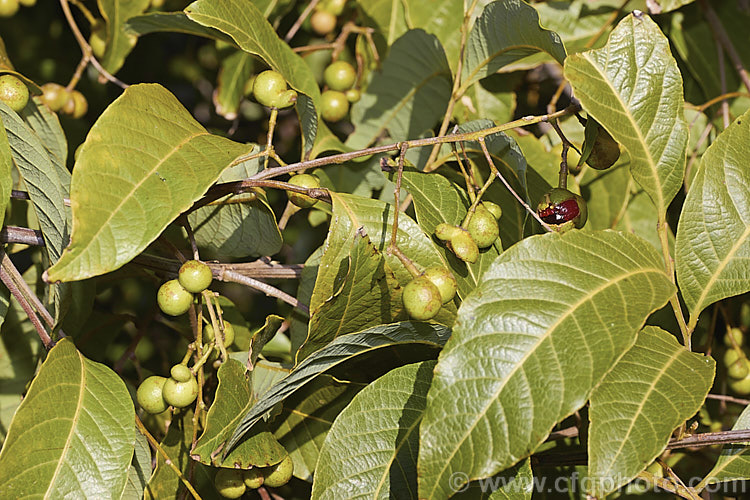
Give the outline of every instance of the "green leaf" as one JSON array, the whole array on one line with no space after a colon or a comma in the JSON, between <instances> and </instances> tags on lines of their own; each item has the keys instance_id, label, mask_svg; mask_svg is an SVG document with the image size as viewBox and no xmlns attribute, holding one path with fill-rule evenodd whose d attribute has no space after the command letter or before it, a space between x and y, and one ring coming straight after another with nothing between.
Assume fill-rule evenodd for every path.
<instances>
[{"instance_id":1,"label":"green leaf","mask_svg":"<svg viewBox=\"0 0 750 500\"><path fill-rule=\"evenodd\" d=\"M142 14L149 6L151 0L130 0L126 1L116 0L97 0L99 10L106 24L106 47L104 55L100 61L103 67L111 73L116 73L122 66L126 58L137 42L137 37L125 30L125 22L131 17Z\"/></svg>"},{"instance_id":2,"label":"green leaf","mask_svg":"<svg viewBox=\"0 0 750 500\"><path fill-rule=\"evenodd\" d=\"M580 182L580 189L587 201L589 215L585 230L612 229L624 218L629 202L633 199L629 195L631 180L627 164L618 164L605 171L599 171L592 168L587 168ZM655 235L656 220L653 216L653 206L646 199L653 223L647 228ZM641 233L633 231L637 235L644 237Z\"/></svg>"},{"instance_id":3,"label":"green leaf","mask_svg":"<svg viewBox=\"0 0 750 500\"><path fill-rule=\"evenodd\" d=\"M381 137L386 130L394 142L418 137L435 125L444 115L451 93L451 73L444 51L437 38L420 30L411 30L399 38L392 46L388 56L383 63L382 71L375 73L360 101L352 106L351 117L355 130L346 141L346 145L355 149L365 148Z\"/></svg>"},{"instance_id":4,"label":"green leaf","mask_svg":"<svg viewBox=\"0 0 750 500\"><path fill-rule=\"evenodd\" d=\"M676 63L670 54L669 43L657 26L648 16L632 14L622 20L612 32L606 46L600 49L569 56L565 62L565 75L586 112L592 115L630 154L632 175L649 195L657 209L660 219L664 219L668 205L682 185L688 136L688 130L683 111L682 78Z\"/></svg>"},{"instance_id":5,"label":"green leaf","mask_svg":"<svg viewBox=\"0 0 750 500\"><path fill-rule=\"evenodd\" d=\"M217 466L247 468L254 466L264 467L278 463L288 454L264 425L255 429L251 436L245 439L222 460L220 452L225 446L228 439L242 417L252 406L254 402L249 381L246 377L244 367L237 361L230 359L221 365L218 372L219 383L214 401L209 409L204 430L191 454L203 464Z\"/></svg>"},{"instance_id":6,"label":"green leaf","mask_svg":"<svg viewBox=\"0 0 750 500\"><path fill-rule=\"evenodd\" d=\"M266 319L264 325L253 332L250 338L249 352L247 357L251 367L255 365L264 347L277 333L283 324L284 318L277 315L269 315Z\"/></svg>"},{"instance_id":7,"label":"green leaf","mask_svg":"<svg viewBox=\"0 0 750 500\"><path fill-rule=\"evenodd\" d=\"M197 245L208 255L215 259L244 258L251 256L265 256L277 254L281 249L283 241L275 216L262 190L257 190L253 193L230 195L189 213L188 219L194 231ZM256 174L262 167L258 159L253 159L227 169L219 177L218 182L229 182L242 180Z\"/></svg>"},{"instance_id":8,"label":"green leaf","mask_svg":"<svg viewBox=\"0 0 750 500\"><path fill-rule=\"evenodd\" d=\"M451 68L455 68L458 62L461 36L458 36L464 16L463 3L452 0L438 0L427 2L420 0L403 0L407 23L410 29L422 29L428 33L437 37L444 49L446 56Z\"/></svg>"},{"instance_id":9,"label":"green leaf","mask_svg":"<svg viewBox=\"0 0 750 500\"><path fill-rule=\"evenodd\" d=\"M128 479L121 496L121 500L142 499L146 485L151 475L151 449L147 439L144 435L137 431L135 434L135 449L128 472Z\"/></svg>"},{"instance_id":10,"label":"green leaf","mask_svg":"<svg viewBox=\"0 0 750 500\"><path fill-rule=\"evenodd\" d=\"M692 183L683 207L678 226L676 244L676 263L677 277L684 300L690 312L690 323L694 325L701 311L709 305L724 298L740 294L750 290L750 277L747 272L747 263L750 257L750 173L747 168L750 163L750 153L740 146L750 141L750 112L747 112L723 131L703 155L699 171Z\"/></svg>"},{"instance_id":11,"label":"green leaf","mask_svg":"<svg viewBox=\"0 0 750 500\"><path fill-rule=\"evenodd\" d=\"M409 28L406 23L406 16L404 3L400 0L358 0L357 3L363 14L363 21L367 26L375 28L375 32L372 36L376 39L383 37L386 46L385 49L388 50L398 38L402 36Z\"/></svg>"},{"instance_id":12,"label":"green leaf","mask_svg":"<svg viewBox=\"0 0 750 500\"><path fill-rule=\"evenodd\" d=\"M556 33L540 27L538 14L534 8L520 0L500 0L488 4L476 21L467 39L462 74L462 88L466 88L478 80L493 74L505 66L537 52L547 52L562 65L566 56L565 49L559 37Z\"/></svg>"},{"instance_id":13,"label":"green leaf","mask_svg":"<svg viewBox=\"0 0 750 500\"><path fill-rule=\"evenodd\" d=\"M187 34L216 40L220 40L235 45L234 40L228 35L217 29L202 25L192 20L185 14L181 12L152 12L147 14L130 18L125 25L127 32L140 36L147 34L158 32L173 32Z\"/></svg>"},{"instance_id":14,"label":"green leaf","mask_svg":"<svg viewBox=\"0 0 750 500\"><path fill-rule=\"evenodd\" d=\"M463 472L467 480L488 477L528 456L544 441L555 424L585 404L592 390L611 367L635 342L637 333L650 313L664 305L675 290L664 271L659 254L647 242L628 234L611 231L591 232L571 231L562 235L554 233L526 238L502 254L483 276L479 286L462 304L452 336L439 357L421 431L419 466L420 474L420 498L447 498L459 484L449 482L453 473Z\"/></svg>"},{"instance_id":15,"label":"green leaf","mask_svg":"<svg viewBox=\"0 0 750 500\"><path fill-rule=\"evenodd\" d=\"M69 339L62 339L49 353L37 376L32 383L12 422L0 456L0 491L9 498L35 496L53 498L76 497L108 497L111 491L122 491L127 480L129 464L133 453L135 436L133 426L135 414L130 396L122 380L107 367L84 358Z\"/></svg>"},{"instance_id":16,"label":"green leaf","mask_svg":"<svg viewBox=\"0 0 750 500\"><path fill-rule=\"evenodd\" d=\"M199 24L213 28L229 35L242 50L260 57L274 70L282 74L292 88L310 97L315 104L315 108L319 108L320 92L318 85L309 67L300 56L295 53L288 44L279 38L272 26L254 4L241 0L225 0L221 2L210 0L197 0L184 9L188 17Z\"/></svg>"},{"instance_id":17,"label":"green leaf","mask_svg":"<svg viewBox=\"0 0 750 500\"><path fill-rule=\"evenodd\" d=\"M339 415L330 430L321 450L313 484L312 499L336 499L360 496L376 499L403 498L417 498L417 454L419 447L419 427L426 404L426 397L430 384L435 361L426 361L405 366L391 371L363 389Z\"/></svg>"},{"instance_id":18,"label":"green leaf","mask_svg":"<svg viewBox=\"0 0 750 500\"><path fill-rule=\"evenodd\" d=\"M720 455L716 463L712 469L695 489L699 491L709 484L714 484L728 481L743 480L750 479L750 443L732 443L723 447ZM750 429L750 406L747 406L740 415L731 430L743 430Z\"/></svg>"},{"instance_id":19,"label":"green leaf","mask_svg":"<svg viewBox=\"0 0 750 500\"><path fill-rule=\"evenodd\" d=\"M213 96L214 103L217 113L228 120L233 120L237 118L241 100L242 100L246 83L252 74L254 69L254 60L251 55L243 51L236 51L227 57L222 61L221 66L217 80L217 88Z\"/></svg>"},{"instance_id":20,"label":"green leaf","mask_svg":"<svg viewBox=\"0 0 750 500\"><path fill-rule=\"evenodd\" d=\"M314 353L297 365L291 373L268 390L266 396L261 398L245 416L235 430L228 444L230 449L241 439L262 416L280 402L325 371L348 360L357 355L366 353L384 347L402 344L431 348L440 348L450 334L450 330L441 325L431 323L409 322L402 322L372 328L363 332L344 335Z\"/></svg>"},{"instance_id":21,"label":"green leaf","mask_svg":"<svg viewBox=\"0 0 750 500\"><path fill-rule=\"evenodd\" d=\"M209 134L169 92L158 84L140 84L131 86L105 110L91 129L75 167L71 185L71 205L73 213L72 239L59 261L45 273L49 282L80 280L114 270L128 262L150 244L175 218L192 205L233 161L250 150L248 146Z\"/></svg>"},{"instance_id":22,"label":"green leaf","mask_svg":"<svg viewBox=\"0 0 750 500\"><path fill-rule=\"evenodd\" d=\"M588 472L587 493L602 498L627 483L663 452L675 428L692 416L699 410L713 382L716 364L711 357L691 352L677 342L673 335L657 327L648 326L639 333L635 344L617 363L592 393L589 412L590 423L588 441Z\"/></svg>"},{"instance_id":23,"label":"green leaf","mask_svg":"<svg viewBox=\"0 0 750 500\"><path fill-rule=\"evenodd\" d=\"M281 414L273 421L274 435L289 453L294 463L294 475L304 480L311 481L323 443L330 428L337 416L351 401L354 396L363 388L364 384L344 382L328 375L321 375L303 390L285 400L281 409Z\"/></svg>"},{"instance_id":24,"label":"green leaf","mask_svg":"<svg viewBox=\"0 0 750 500\"><path fill-rule=\"evenodd\" d=\"M414 278L396 256L385 253L392 231L392 205L376 200L332 192L334 223L331 227L310 303L311 319L308 336L297 355L298 362L330 342L339 335L393 321L399 312L400 291L397 286L404 286ZM440 255L430 240L408 216L400 214L398 227L397 246L418 266L425 268L435 265L444 265ZM456 309L449 303L444 306L434 321L452 325ZM369 241L356 246L357 234L367 236ZM318 310L324 311L318 320ZM354 273L349 277L352 268Z\"/></svg>"},{"instance_id":25,"label":"green leaf","mask_svg":"<svg viewBox=\"0 0 750 500\"><path fill-rule=\"evenodd\" d=\"M4 220L6 208L9 202L13 185L12 172L14 164L7 133L4 127L0 127L0 227L2 229Z\"/></svg>"}]
</instances>

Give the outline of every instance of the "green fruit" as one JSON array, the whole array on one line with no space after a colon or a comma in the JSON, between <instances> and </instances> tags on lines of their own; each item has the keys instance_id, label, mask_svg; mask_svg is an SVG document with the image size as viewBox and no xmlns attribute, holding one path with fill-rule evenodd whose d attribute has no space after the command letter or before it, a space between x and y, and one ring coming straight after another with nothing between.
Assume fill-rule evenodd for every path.
<instances>
[{"instance_id":1,"label":"green fruit","mask_svg":"<svg viewBox=\"0 0 750 500\"><path fill-rule=\"evenodd\" d=\"M439 239L443 241L448 241L463 231L460 227L451 225L446 223L441 223L436 226L435 231L435 236Z\"/></svg>"},{"instance_id":2,"label":"green fruit","mask_svg":"<svg viewBox=\"0 0 750 500\"><path fill-rule=\"evenodd\" d=\"M50 82L41 86L43 93L41 97L42 102L52 111L55 112L59 111L65 104L70 96L70 94L63 85Z\"/></svg>"},{"instance_id":3,"label":"green fruit","mask_svg":"<svg viewBox=\"0 0 750 500\"><path fill-rule=\"evenodd\" d=\"M280 93L274 101L274 107L281 109L289 107L293 105L297 100L298 95L296 91L292 89L289 89Z\"/></svg>"},{"instance_id":4,"label":"green fruit","mask_svg":"<svg viewBox=\"0 0 750 500\"><path fill-rule=\"evenodd\" d=\"M288 454L281 462L266 469L265 473L264 486L273 487L279 487L285 485L291 478L293 474L293 460Z\"/></svg>"},{"instance_id":5,"label":"green fruit","mask_svg":"<svg viewBox=\"0 0 750 500\"><path fill-rule=\"evenodd\" d=\"M224 347L227 348L234 342L235 336L235 332L233 327L231 323L224 321ZM203 329L202 338L204 343L209 343L214 340L215 336L213 327L211 323L207 323Z\"/></svg>"},{"instance_id":6,"label":"green fruit","mask_svg":"<svg viewBox=\"0 0 750 500\"><path fill-rule=\"evenodd\" d=\"M18 113L26 107L29 99L29 91L23 81L15 76L10 74L5 74L0 77L0 100L14 111Z\"/></svg>"},{"instance_id":7,"label":"green fruit","mask_svg":"<svg viewBox=\"0 0 750 500\"><path fill-rule=\"evenodd\" d=\"M750 394L750 374L742 379L736 380L732 379L728 379L728 385L730 389L734 392L739 395L746 395Z\"/></svg>"},{"instance_id":8,"label":"green fruit","mask_svg":"<svg viewBox=\"0 0 750 500\"><path fill-rule=\"evenodd\" d=\"M333 122L339 121L345 117L349 110L349 102L345 94L339 91L331 90L327 90L322 93L321 98L321 115L326 121Z\"/></svg>"},{"instance_id":9,"label":"green fruit","mask_svg":"<svg viewBox=\"0 0 750 500\"><path fill-rule=\"evenodd\" d=\"M750 362L745 358L740 358L733 363L727 367L727 374L731 379L740 380L746 378L750 372Z\"/></svg>"},{"instance_id":10,"label":"green fruit","mask_svg":"<svg viewBox=\"0 0 750 500\"><path fill-rule=\"evenodd\" d=\"M252 468L254 469L245 470L244 475L244 482L247 488L256 489L260 488L264 483L265 478L263 470L259 468Z\"/></svg>"},{"instance_id":11,"label":"green fruit","mask_svg":"<svg viewBox=\"0 0 750 500\"><path fill-rule=\"evenodd\" d=\"M402 299L405 309L411 318L417 320L429 320L437 315L443 303L441 297L440 291L436 285L428 278L422 275L415 278L407 284L403 291Z\"/></svg>"},{"instance_id":12,"label":"green fruit","mask_svg":"<svg viewBox=\"0 0 750 500\"><path fill-rule=\"evenodd\" d=\"M12 17L19 9L19 0L0 0L0 17Z\"/></svg>"},{"instance_id":13,"label":"green fruit","mask_svg":"<svg viewBox=\"0 0 750 500\"><path fill-rule=\"evenodd\" d=\"M438 289L441 297L441 302L444 304L453 299L457 290L457 282L454 276L446 267L440 266L433 266L426 269L422 274L422 275L430 280Z\"/></svg>"},{"instance_id":14,"label":"green fruit","mask_svg":"<svg viewBox=\"0 0 750 500\"><path fill-rule=\"evenodd\" d=\"M172 378L167 379L163 388L163 398L166 403L177 408L182 408L191 404L196 400L198 393L198 383L192 373L190 379L184 382L180 382Z\"/></svg>"},{"instance_id":15,"label":"green fruit","mask_svg":"<svg viewBox=\"0 0 750 500\"><path fill-rule=\"evenodd\" d=\"M165 377L157 376L150 376L143 381L138 388L136 394L136 398L139 405L147 412L151 414L158 414L164 412L168 406L163 397L163 387L167 380Z\"/></svg>"},{"instance_id":16,"label":"green fruit","mask_svg":"<svg viewBox=\"0 0 750 500\"><path fill-rule=\"evenodd\" d=\"M345 91L352 88L356 80L356 70L352 65L345 61L335 61L324 70L324 80L326 85L331 89L337 91Z\"/></svg>"},{"instance_id":17,"label":"green fruit","mask_svg":"<svg viewBox=\"0 0 750 500\"><path fill-rule=\"evenodd\" d=\"M620 155L620 150L619 145L604 128L600 126L590 154L586 161L588 165L597 170L605 170L612 166L618 159Z\"/></svg>"},{"instance_id":18,"label":"green fruit","mask_svg":"<svg viewBox=\"0 0 750 500\"><path fill-rule=\"evenodd\" d=\"M502 213L502 208L498 205L492 202L488 201L483 201L482 204L495 218L497 220L501 219Z\"/></svg>"},{"instance_id":19,"label":"green fruit","mask_svg":"<svg viewBox=\"0 0 750 500\"><path fill-rule=\"evenodd\" d=\"M469 221L467 229L473 240L479 248L486 248L490 246L496 241L499 236L499 228L497 220L494 216L483 204L478 204L474 214Z\"/></svg>"},{"instance_id":20,"label":"green fruit","mask_svg":"<svg viewBox=\"0 0 750 500\"><path fill-rule=\"evenodd\" d=\"M743 353L739 350L735 349L729 349L724 353L723 360L724 367L728 367L735 363L738 360L743 357Z\"/></svg>"},{"instance_id":21,"label":"green fruit","mask_svg":"<svg viewBox=\"0 0 750 500\"><path fill-rule=\"evenodd\" d=\"M310 24L314 32L319 35L324 36L330 33L335 29L337 21L337 17L332 13L322 10L316 10L312 15L310 19Z\"/></svg>"},{"instance_id":22,"label":"green fruit","mask_svg":"<svg viewBox=\"0 0 750 500\"><path fill-rule=\"evenodd\" d=\"M194 376L190 370L186 365L180 364L176 364L171 368L170 373L171 378L178 382L188 382Z\"/></svg>"},{"instance_id":23,"label":"green fruit","mask_svg":"<svg viewBox=\"0 0 750 500\"><path fill-rule=\"evenodd\" d=\"M724 343L727 347L740 346L744 345L744 335L741 329L735 327L727 331L723 339Z\"/></svg>"},{"instance_id":24,"label":"green fruit","mask_svg":"<svg viewBox=\"0 0 750 500\"><path fill-rule=\"evenodd\" d=\"M162 284L157 293L157 302L162 312L168 315L177 316L186 313L193 302L193 295L182 286L177 279L172 279Z\"/></svg>"},{"instance_id":25,"label":"green fruit","mask_svg":"<svg viewBox=\"0 0 750 500\"><path fill-rule=\"evenodd\" d=\"M211 270L209 266L203 262L195 260L188 260L181 265L178 274L178 280L185 290L192 293L199 293L208 288L213 279Z\"/></svg>"},{"instance_id":26,"label":"green fruit","mask_svg":"<svg viewBox=\"0 0 750 500\"><path fill-rule=\"evenodd\" d=\"M448 243L449 247L457 257L465 262L472 263L476 262L479 256L479 250L477 244L466 230L461 229L461 231L451 238Z\"/></svg>"},{"instance_id":27,"label":"green fruit","mask_svg":"<svg viewBox=\"0 0 750 500\"><path fill-rule=\"evenodd\" d=\"M577 229L585 225L587 218L587 205L585 200L580 196L562 188L554 188L544 195L537 208L537 213L542 220L546 223L553 226L559 226L571 221Z\"/></svg>"},{"instance_id":28,"label":"green fruit","mask_svg":"<svg viewBox=\"0 0 750 500\"><path fill-rule=\"evenodd\" d=\"M318 177L312 174L303 174L295 174L289 179L288 183L297 186L305 188L320 188L320 181ZM317 203L317 200L306 195L292 191L286 191L290 202L300 208L307 208L311 207Z\"/></svg>"},{"instance_id":29,"label":"green fruit","mask_svg":"<svg viewBox=\"0 0 750 500\"><path fill-rule=\"evenodd\" d=\"M345 92L347 99L350 103L354 103L359 101L361 98L361 91L358 89L350 89Z\"/></svg>"},{"instance_id":30,"label":"green fruit","mask_svg":"<svg viewBox=\"0 0 750 500\"><path fill-rule=\"evenodd\" d=\"M61 110L62 113L70 115L76 119L83 117L86 113L88 109L88 104L86 99L81 92L73 90L70 94L66 102Z\"/></svg>"},{"instance_id":31,"label":"green fruit","mask_svg":"<svg viewBox=\"0 0 750 500\"><path fill-rule=\"evenodd\" d=\"M239 498L246 492L246 486L244 480L244 471L239 469L220 468L217 472L214 479L214 484L220 495L226 498L235 499Z\"/></svg>"},{"instance_id":32,"label":"green fruit","mask_svg":"<svg viewBox=\"0 0 750 500\"><path fill-rule=\"evenodd\" d=\"M261 104L268 107L275 107L276 100L282 93L287 90L287 83L283 76L277 72L272 70L268 70L261 73L256 76L253 85L253 94L256 100Z\"/></svg>"}]
</instances>

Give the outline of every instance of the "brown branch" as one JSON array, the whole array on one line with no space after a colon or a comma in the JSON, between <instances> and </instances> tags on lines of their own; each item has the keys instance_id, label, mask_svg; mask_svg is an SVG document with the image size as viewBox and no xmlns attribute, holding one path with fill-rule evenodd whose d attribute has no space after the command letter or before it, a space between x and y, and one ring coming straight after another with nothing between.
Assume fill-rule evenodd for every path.
<instances>
[{"instance_id":1,"label":"brown branch","mask_svg":"<svg viewBox=\"0 0 750 500\"><path fill-rule=\"evenodd\" d=\"M235 282L255 289L273 297L280 299L294 307L297 307L309 315L309 307L294 297L266 283L232 271L225 271L219 279L226 282Z\"/></svg>"}]
</instances>

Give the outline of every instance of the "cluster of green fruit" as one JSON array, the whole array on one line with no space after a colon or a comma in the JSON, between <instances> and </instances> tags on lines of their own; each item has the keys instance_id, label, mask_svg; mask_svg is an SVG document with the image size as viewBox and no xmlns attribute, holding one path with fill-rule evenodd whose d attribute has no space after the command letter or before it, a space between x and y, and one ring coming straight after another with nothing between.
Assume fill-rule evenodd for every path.
<instances>
[{"instance_id":1,"label":"cluster of green fruit","mask_svg":"<svg viewBox=\"0 0 750 500\"><path fill-rule=\"evenodd\" d=\"M36 0L0 0L0 17L11 17L16 14L20 7L21 6L30 7L36 5Z\"/></svg>"},{"instance_id":2,"label":"cluster of green fruit","mask_svg":"<svg viewBox=\"0 0 750 500\"><path fill-rule=\"evenodd\" d=\"M499 238L499 228L498 221L502 215L502 208L493 202L483 201L476 206L474 211L461 226L456 226L445 223L438 224L435 229L435 235L439 240L444 241L450 250L460 259L465 262L474 263L478 259L479 249L489 247Z\"/></svg>"},{"instance_id":3,"label":"cluster of green fruit","mask_svg":"<svg viewBox=\"0 0 750 500\"><path fill-rule=\"evenodd\" d=\"M193 303L194 298L193 294L200 293L207 289L212 280L212 273L208 265L202 262L195 260L189 260L182 264L178 273L178 278L170 280L161 285L157 293L157 302L162 312L171 316L177 316L186 313L190 308Z\"/></svg>"},{"instance_id":4,"label":"cluster of green fruit","mask_svg":"<svg viewBox=\"0 0 750 500\"><path fill-rule=\"evenodd\" d=\"M310 19L310 24L314 32L322 36L328 35L334 31L337 25L338 17L342 14L347 0L323 0L316 5L313 13Z\"/></svg>"},{"instance_id":5,"label":"cluster of green fruit","mask_svg":"<svg viewBox=\"0 0 750 500\"><path fill-rule=\"evenodd\" d=\"M236 499L241 497L245 492L247 488L253 489L257 489L262 486L273 487L279 487L289 482L293 474L293 460L288 454L280 463L269 467L255 468L246 470L222 468L217 472L214 480L214 484L219 494L226 498Z\"/></svg>"},{"instance_id":6,"label":"cluster of green fruit","mask_svg":"<svg viewBox=\"0 0 750 500\"><path fill-rule=\"evenodd\" d=\"M137 389L136 398L140 406L147 412L151 414L158 414L164 412L170 405L176 408L182 408L191 404L196 400L199 388L196 378L188 367L183 364L177 364L170 369L170 379L156 375L146 378Z\"/></svg>"},{"instance_id":7,"label":"cluster of green fruit","mask_svg":"<svg viewBox=\"0 0 750 500\"><path fill-rule=\"evenodd\" d=\"M402 294L402 301L407 312L412 319L425 321L437 316L442 306L452 300L457 290L457 281L451 272L443 266L431 266L413 278L405 287Z\"/></svg>"},{"instance_id":8,"label":"cluster of green fruit","mask_svg":"<svg viewBox=\"0 0 750 500\"><path fill-rule=\"evenodd\" d=\"M724 336L724 344L728 347L722 360L727 371L728 381L729 388L738 395L746 395L750 394L750 361L745 351L742 347L744 343L744 335L741 329L737 328L730 328Z\"/></svg>"},{"instance_id":9,"label":"cluster of green fruit","mask_svg":"<svg viewBox=\"0 0 750 500\"><path fill-rule=\"evenodd\" d=\"M41 100L51 111L65 114L77 119L83 117L88 110L88 104L86 99L80 91L76 90L68 91L65 87L57 83L49 82L41 86L43 93Z\"/></svg>"}]
</instances>

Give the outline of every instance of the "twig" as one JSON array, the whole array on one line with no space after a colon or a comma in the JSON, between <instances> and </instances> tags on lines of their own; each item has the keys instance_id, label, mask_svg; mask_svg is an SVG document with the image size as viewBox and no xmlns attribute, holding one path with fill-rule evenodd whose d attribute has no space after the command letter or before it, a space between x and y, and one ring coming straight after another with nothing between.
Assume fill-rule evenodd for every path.
<instances>
[{"instance_id":1,"label":"twig","mask_svg":"<svg viewBox=\"0 0 750 500\"><path fill-rule=\"evenodd\" d=\"M746 399L738 398L726 395L712 394L708 394L706 399L712 399L739 404L745 406L750 405L750 400Z\"/></svg>"},{"instance_id":2,"label":"twig","mask_svg":"<svg viewBox=\"0 0 750 500\"><path fill-rule=\"evenodd\" d=\"M239 283L260 291L270 296L280 299L294 307L297 307L309 315L309 307L294 297L264 282L243 275L233 271L225 271L220 279L222 281Z\"/></svg>"},{"instance_id":3,"label":"twig","mask_svg":"<svg viewBox=\"0 0 750 500\"><path fill-rule=\"evenodd\" d=\"M47 325L51 328L54 326L54 319L44 305L35 294L31 291L23 277L12 262L7 254L0 248L0 254L2 254L2 264L6 271L17 287L24 295L26 299ZM60 331L60 336L66 336Z\"/></svg>"},{"instance_id":4,"label":"twig","mask_svg":"<svg viewBox=\"0 0 750 500\"><path fill-rule=\"evenodd\" d=\"M320 0L311 0L307 7L303 11L284 37L284 41L289 42L294 36L300 28L304 22L313 10L316 7Z\"/></svg>"},{"instance_id":5,"label":"twig","mask_svg":"<svg viewBox=\"0 0 750 500\"><path fill-rule=\"evenodd\" d=\"M51 349L55 344L37 316L34 310L22 291L17 287L6 268L6 255L3 251L3 261L0 267L0 280L9 290L19 303L36 330L42 342L47 350Z\"/></svg>"}]
</instances>

